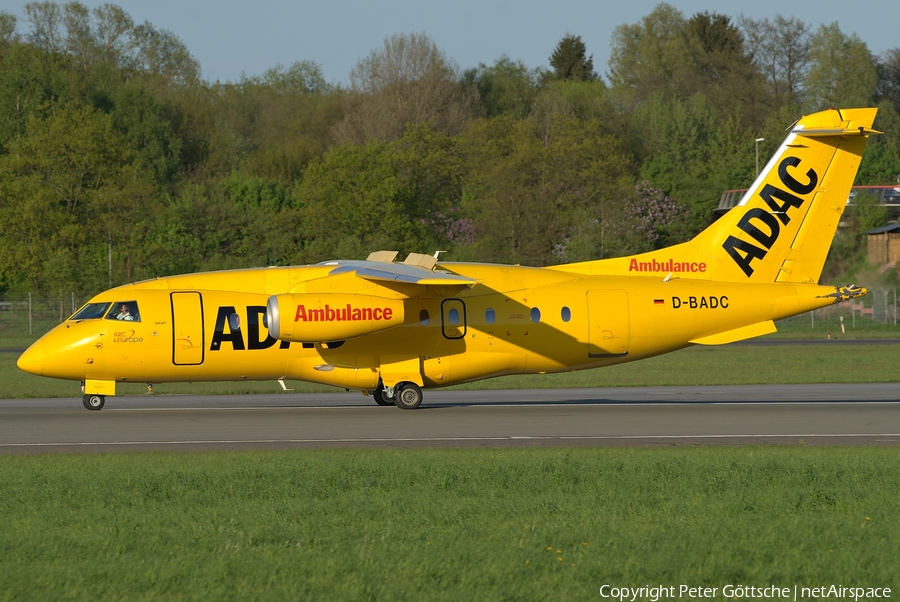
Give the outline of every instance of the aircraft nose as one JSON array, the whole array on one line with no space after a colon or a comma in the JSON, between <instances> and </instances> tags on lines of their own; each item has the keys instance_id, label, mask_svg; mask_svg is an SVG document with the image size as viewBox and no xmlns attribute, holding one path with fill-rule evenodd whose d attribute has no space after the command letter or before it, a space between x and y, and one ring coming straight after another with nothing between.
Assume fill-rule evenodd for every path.
<instances>
[{"instance_id":1,"label":"aircraft nose","mask_svg":"<svg viewBox=\"0 0 900 602\"><path fill-rule=\"evenodd\" d=\"M42 376L44 355L42 350L38 349L36 345L32 345L18 358L17 363L18 368L26 372L37 375Z\"/></svg>"}]
</instances>

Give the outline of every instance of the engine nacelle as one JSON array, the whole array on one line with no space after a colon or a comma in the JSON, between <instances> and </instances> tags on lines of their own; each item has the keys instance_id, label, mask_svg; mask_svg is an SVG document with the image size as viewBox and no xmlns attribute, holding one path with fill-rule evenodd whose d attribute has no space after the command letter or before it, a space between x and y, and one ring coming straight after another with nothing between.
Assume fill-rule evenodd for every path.
<instances>
[{"instance_id":1,"label":"engine nacelle","mask_svg":"<svg viewBox=\"0 0 900 602\"><path fill-rule=\"evenodd\" d=\"M283 341L311 343L337 341L357 337L401 325L404 321L404 301L367 295L330 293L315 293L295 294L287 293L270 297L267 302L267 323L270 336Z\"/></svg>"}]
</instances>

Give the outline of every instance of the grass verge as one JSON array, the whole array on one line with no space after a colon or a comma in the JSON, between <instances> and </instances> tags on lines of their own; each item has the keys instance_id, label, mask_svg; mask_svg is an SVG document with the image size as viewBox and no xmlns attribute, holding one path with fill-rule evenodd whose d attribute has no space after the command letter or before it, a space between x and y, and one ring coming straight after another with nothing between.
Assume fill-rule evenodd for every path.
<instances>
[{"instance_id":1,"label":"grass verge","mask_svg":"<svg viewBox=\"0 0 900 602\"><path fill-rule=\"evenodd\" d=\"M708 447L671 449L337 450L234 453L0 456L0 513L0 599L70 599L587 600L599 599L599 586L702 585L720 588L726 584L791 587L837 584L872 587L900 587L895 561L900 555L900 456L892 449L865 448Z\"/></svg>"}]
</instances>

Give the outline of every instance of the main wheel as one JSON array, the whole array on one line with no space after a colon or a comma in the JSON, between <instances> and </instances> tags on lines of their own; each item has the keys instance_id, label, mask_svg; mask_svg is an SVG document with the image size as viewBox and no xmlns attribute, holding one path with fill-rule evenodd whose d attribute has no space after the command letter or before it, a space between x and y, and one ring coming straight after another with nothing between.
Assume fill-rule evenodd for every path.
<instances>
[{"instance_id":1,"label":"main wheel","mask_svg":"<svg viewBox=\"0 0 900 602\"><path fill-rule=\"evenodd\" d=\"M394 398L395 404L398 408L409 410L418 408L422 402L423 398L423 394L421 388L413 382L404 382L397 385Z\"/></svg>"},{"instance_id":2,"label":"main wheel","mask_svg":"<svg viewBox=\"0 0 900 602\"><path fill-rule=\"evenodd\" d=\"M379 382L378 387L372 392L372 396L377 404L380 406L394 406L394 399L387 398L384 394L384 388L383 384Z\"/></svg>"},{"instance_id":3,"label":"main wheel","mask_svg":"<svg viewBox=\"0 0 900 602\"><path fill-rule=\"evenodd\" d=\"M86 409L95 411L99 411L104 407L105 403L105 397L102 395L91 394L87 394L83 396L83 404Z\"/></svg>"}]
</instances>

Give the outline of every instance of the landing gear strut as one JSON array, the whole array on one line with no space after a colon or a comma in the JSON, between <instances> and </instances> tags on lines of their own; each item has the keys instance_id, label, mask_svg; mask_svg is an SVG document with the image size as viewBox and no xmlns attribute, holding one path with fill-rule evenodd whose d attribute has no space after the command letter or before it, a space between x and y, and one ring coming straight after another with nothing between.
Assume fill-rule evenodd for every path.
<instances>
[{"instance_id":1,"label":"landing gear strut","mask_svg":"<svg viewBox=\"0 0 900 602\"><path fill-rule=\"evenodd\" d=\"M394 406L394 400L393 396L388 398L384 385L380 381L377 387L371 394L375 401L379 406Z\"/></svg>"},{"instance_id":2,"label":"landing gear strut","mask_svg":"<svg viewBox=\"0 0 900 602\"><path fill-rule=\"evenodd\" d=\"M101 395L93 394L85 394L83 397L83 404L86 409L94 411L99 411L104 407L105 403L105 396Z\"/></svg>"}]
</instances>

